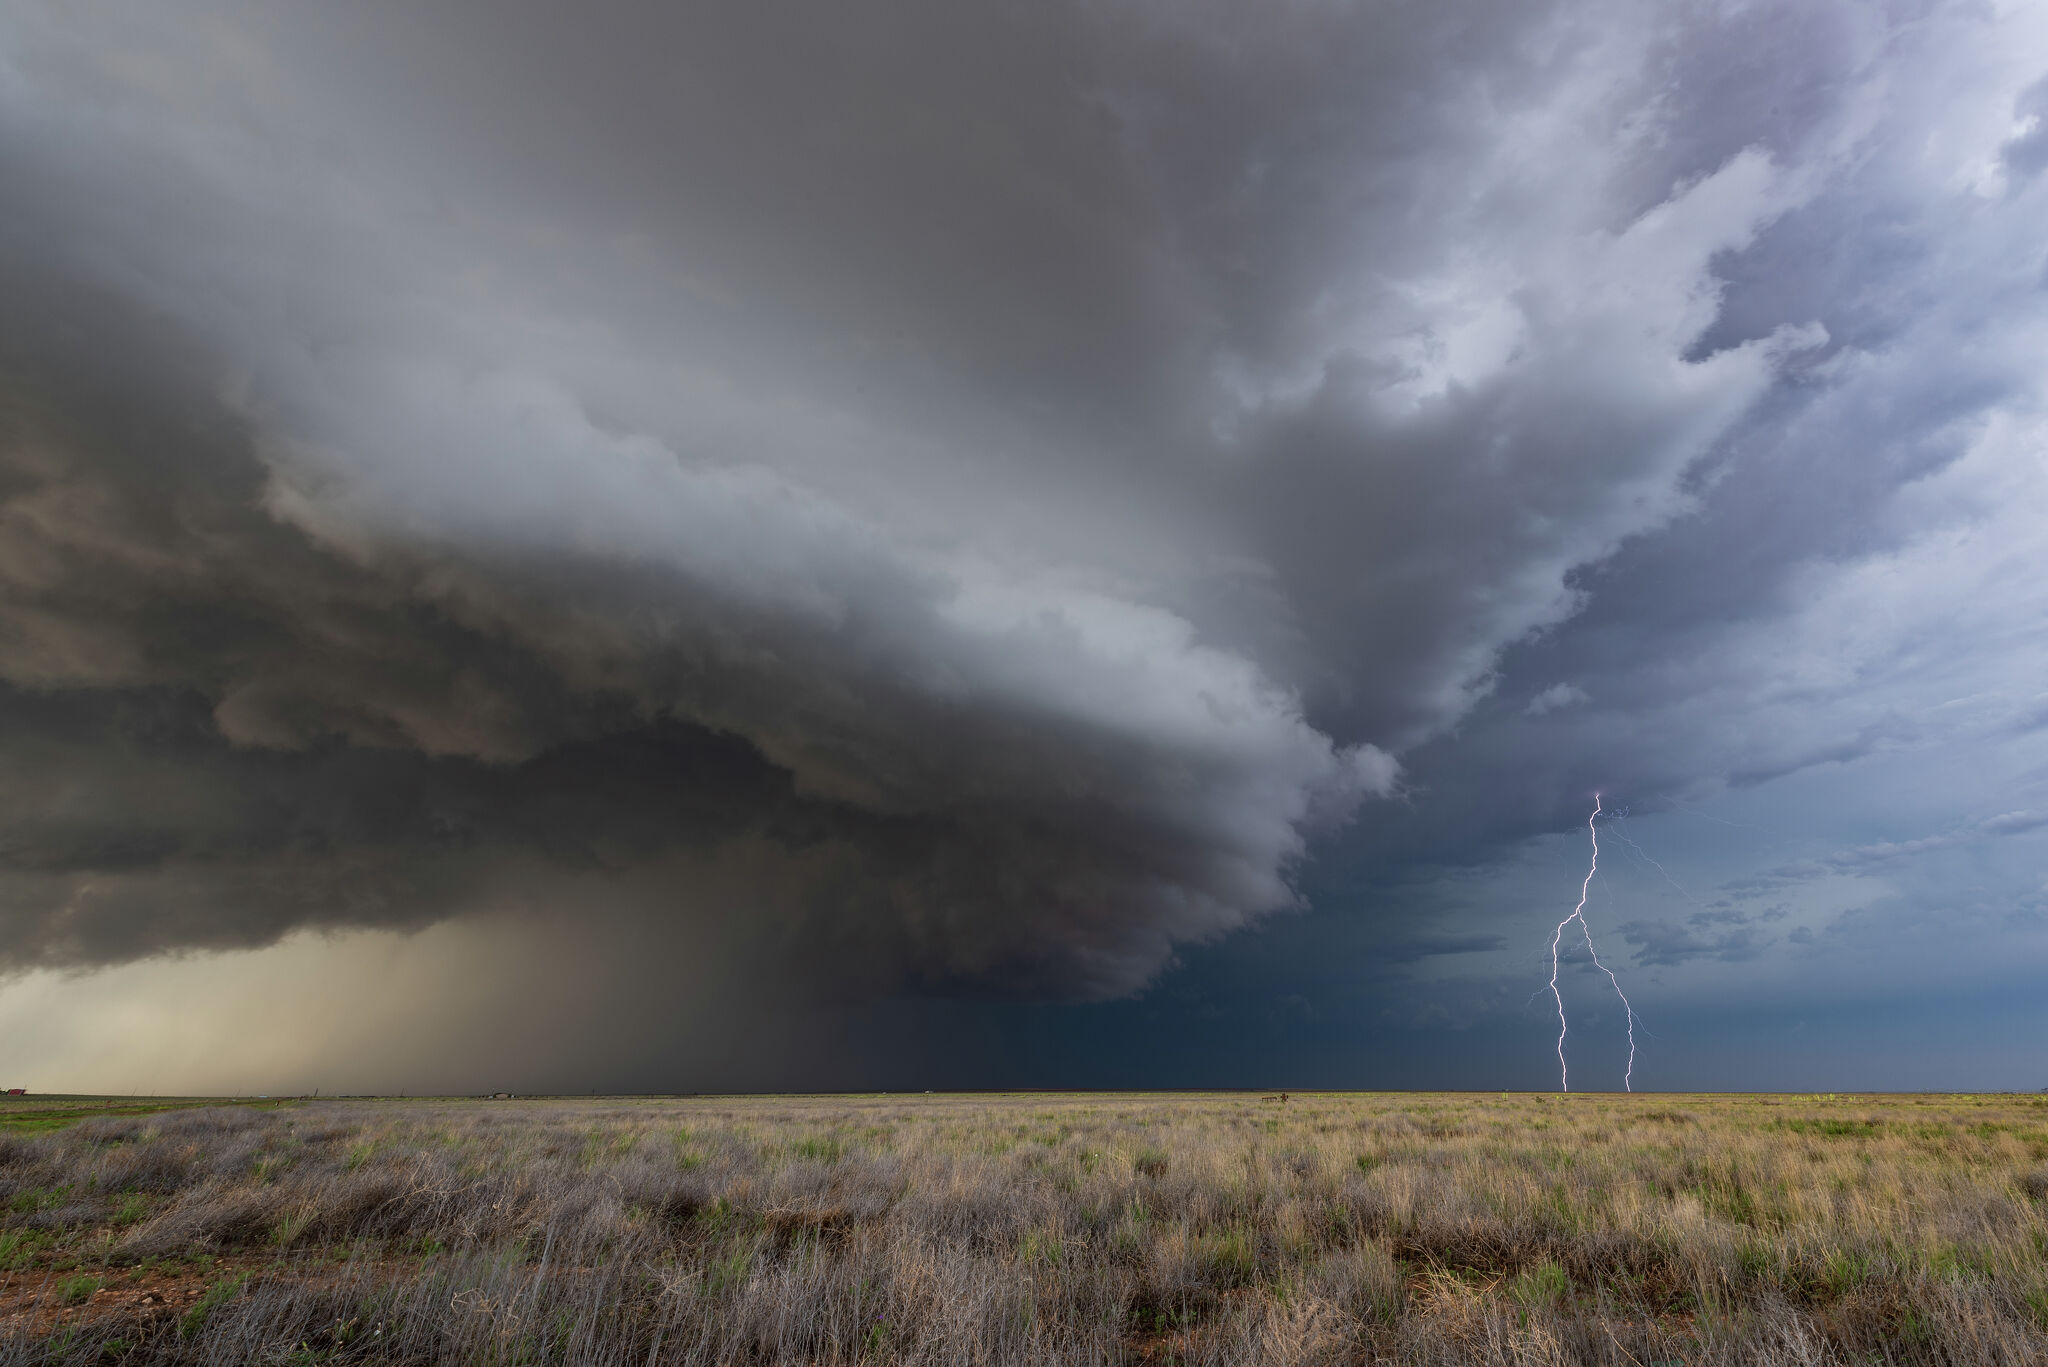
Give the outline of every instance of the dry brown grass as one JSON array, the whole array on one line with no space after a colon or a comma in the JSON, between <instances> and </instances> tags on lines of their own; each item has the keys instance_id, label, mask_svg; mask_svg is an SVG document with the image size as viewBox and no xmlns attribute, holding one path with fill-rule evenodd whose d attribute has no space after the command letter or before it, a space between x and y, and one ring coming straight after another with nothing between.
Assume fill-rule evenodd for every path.
<instances>
[{"instance_id":1,"label":"dry brown grass","mask_svg":"<svg viewBox=\"0 0 2048 1367\"><path fill-rule=\"evenodd\" d=\"M2037 1363L2048 1361L2048 1102L2028 1097L1798 1097L1297 1095L1284 1104L1236 1094L647 1100L643 1101L312 1102L276 1112L221 1108L83 1120L59 1132L0 1138L0 1362L1237 1363Z\"/></svg>"}]
</instances>

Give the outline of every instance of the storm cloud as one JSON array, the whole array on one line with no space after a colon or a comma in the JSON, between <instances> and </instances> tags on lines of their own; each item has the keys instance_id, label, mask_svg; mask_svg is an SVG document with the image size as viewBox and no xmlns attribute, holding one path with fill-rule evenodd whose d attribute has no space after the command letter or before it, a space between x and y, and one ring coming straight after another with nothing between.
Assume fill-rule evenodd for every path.
<instances>
[{"instance_id":1,"label":"storm cloud","mask_svg":"<svg viewBox=\"0 0 2048 1367\"><path fill-rule=\"evenodd\" d=\"M0 764L0 966L70 969L491 916L685 931L804 998L1114 999L1145 989L1187 952L1287 910L1352 907L1391 974L1513 943L1453 888L1578 822L1592 790L1625 791L1644 813L1896 754L1953 753L2039 728L2044 309L2043 20L2026 7L1508 5L827 5L775 2L712 10L641 5L15 6L0 39ZM1750 963L1782 930L1702 907L1626 923L1642 968ZM1940 827L2027 839L2033 792L2019 783ZM1801 856L1840 873L1848 853L1936 835L1872 830Z\"/></svg>"}]
</instances>

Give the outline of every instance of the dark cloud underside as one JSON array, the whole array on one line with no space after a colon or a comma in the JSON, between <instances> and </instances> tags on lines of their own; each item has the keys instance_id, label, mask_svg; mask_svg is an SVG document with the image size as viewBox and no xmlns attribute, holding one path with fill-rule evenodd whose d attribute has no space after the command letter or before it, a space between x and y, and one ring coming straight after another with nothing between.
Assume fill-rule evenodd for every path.
<instances>
[{"instance_id":1,"label":"dark cloud underside","mask_svg":"<svg viewBox=\"0 0 2048 1367\"><path fill-rule=\"evenodd\" d=\"M1439 995L1496 1013L1514 940L1483 880L1579 822L1596 787L1639 809L1915 754L1957 755L2039 730L2038 549L2045 101L2029 11L1811 3L1784 6L1171 4L596 6L19 7L0 30L0 969L80 968L279 943L297 933L524 917L557 933L722 945L736 974L808 1001L915 995L1106 1000L1142 990L1185 953L1290 908L1361 919L1338 937L1391 1002L1404 975L1470 974ZM1735 870L1692 909L1616 919L1637 967L1678 976L1825 944L1833 903L1736 911ZM2038 780L2012 776L1982 810L1931 815L1901 791L1897 823L1810 858L1815 888L2027 840Z\"/></svg>"}]
</instances>

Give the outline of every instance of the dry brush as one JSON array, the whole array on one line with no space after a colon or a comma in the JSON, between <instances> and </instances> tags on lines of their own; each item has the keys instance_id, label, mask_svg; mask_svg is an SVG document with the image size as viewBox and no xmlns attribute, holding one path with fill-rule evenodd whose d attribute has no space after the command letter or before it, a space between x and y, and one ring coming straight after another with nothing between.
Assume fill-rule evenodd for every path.
<instances>
[{"instance_id":1,"label":"dry brush","mask_svg":"<svg viewBox=\"0 0 2048 1367\"><path fill-rule=\"evenodd\" d=\"M2048 1102L2025 1097L1641 1097L1025 1095L644 1101L331 1101L266 1111L217 1107L87 1119L47 1133L0 1137L0 1363L1350 1363L2038 1363L2048 1358Z\"/></svg>"}]
</instances>

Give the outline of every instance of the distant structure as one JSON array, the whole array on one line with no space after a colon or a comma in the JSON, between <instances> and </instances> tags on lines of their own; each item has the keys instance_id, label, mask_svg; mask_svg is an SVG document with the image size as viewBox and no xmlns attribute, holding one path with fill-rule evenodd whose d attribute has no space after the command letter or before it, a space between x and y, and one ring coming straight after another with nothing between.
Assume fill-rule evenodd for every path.
<instances>
[{"instance_id":1,"label":"distant structure","mask_svg":"<svg viewBox=\"0 0 2048 1367\"><path fill-rule=\"evenodd\" d=\"M15 1087L6 1089L5 1094L11 1096L19 1096L26 1095L26 1088Z\"/></svg>"}]
</instances>

